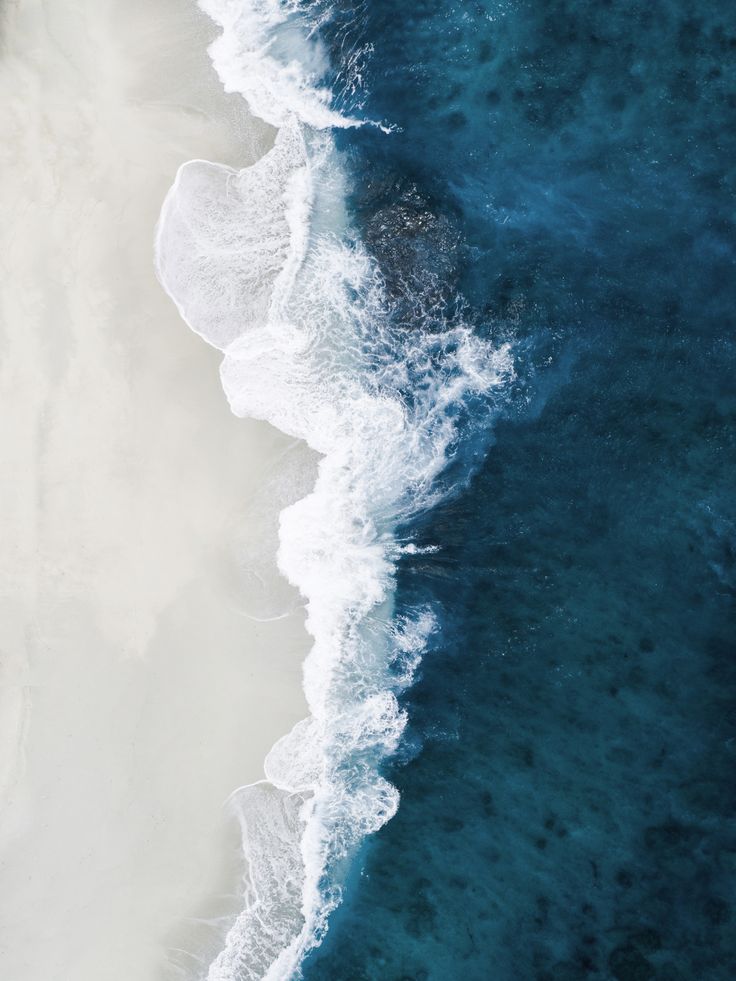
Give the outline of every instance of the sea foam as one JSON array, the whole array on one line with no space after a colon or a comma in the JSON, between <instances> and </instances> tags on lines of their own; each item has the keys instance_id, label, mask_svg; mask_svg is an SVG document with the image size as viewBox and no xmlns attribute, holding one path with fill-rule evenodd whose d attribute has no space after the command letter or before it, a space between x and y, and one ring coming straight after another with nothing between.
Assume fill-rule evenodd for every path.
<instances>
[{"instance_id":1,"label":"sea foam","mask_svg":"<svg viewBox=\"0 0 736 981\"><path fill-rule=\"evenodd\" d=\"M278 562L281 572L303 594L312 648L304 664L304 684L310 715L274 746L265 762L266 779L232 795L241 822L247 867L244 907L207 975L208 981L296 978L305 954L323 938L329 914L340 901L347 863L362 839L393 817L399 792L381 775L381 765L396 751L407 720L398 698L410 682L435 619L425 608L394 615L396 565L403 551L396 534L399 525L433 504L444 491L440 476L457 452L472 403L489 406L512 373L510 353L482 341L456 316L443 321L434 306L423 318L421 295L413 298L411 323L386 288L382 271L352 229L345 205L345 170L329 128L355 124L333 110L328 92L318 86L326 56L295 4L256 0L202 0L201 5L224 30L210 53L226 88L242 92L253 112L279 127L272 149L254 165L241 171L200 160L183 165L164 203L156 237L157 274L191 328L224 353L220 378L234 413L266 420L322 454L314 490L280 514Z\"/></svg>"},{"instance_id":2,"label":"sea foam","mask_svg":"<svg viewBox=\"0 0 736 981\"><path fill-rule=\"evenodd\" d=\"M320 3L305 3L298 0L198 0L198 4L222 30L218 39L210 45L209 54L226 92L242 94L255 115L275 126L281 126L293 115L315 128L360 126L359 122L332 109L332 91L321 82L328 68L328 60L317 31L323 9Z\"/></svg>"}]
</instances>

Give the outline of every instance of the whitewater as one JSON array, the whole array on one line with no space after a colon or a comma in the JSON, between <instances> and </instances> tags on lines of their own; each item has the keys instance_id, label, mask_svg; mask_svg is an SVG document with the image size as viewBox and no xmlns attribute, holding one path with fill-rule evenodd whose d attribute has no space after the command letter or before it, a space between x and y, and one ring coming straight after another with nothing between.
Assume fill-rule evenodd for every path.
<instances>
[{"instance_id":1,"label":"whitewater","mask_svg":"<svg viewBox=\"0 0 736 981\"><path fill-rule=\"evenodd\" d=\"M305 599L306 627L314 642L304 665L304 684L310 715L274 746L265 762L265 780L236 791L231 800L241 822L246 869L242 910L206 976L207 981L298 978L304 957L324 936L330 913L339 904L348 866L362 840L394 816L399 793L380 772L397 749L407 721L399 699L412 679L437 620L430 607L396 613L394 602L398 562L413 546L403 532L411 518L432 506L453 487L448 472L474 433L486 433L513 373L511 351L476 336L463 319L461 303L438 303L436 283L407 281L403 296L387 288L386 274L353 227L347 205L349 173L333 132L362 126L358 101L352 113L339 112L325 79L332 68L318 29L330 12L324 5L266 0L200 0L199 5L222 30L209 52L224 89L244 96L252 113L277 128L272 149L253 166L240 170L199 159L182 165L163 205L154 245L157 276L189 326L223 354L220 379L234 414L265 420L322 455L314 490L280 514L278 566ZM391 139L389 120L380 137Z\"/></svg>"}]
</instances>

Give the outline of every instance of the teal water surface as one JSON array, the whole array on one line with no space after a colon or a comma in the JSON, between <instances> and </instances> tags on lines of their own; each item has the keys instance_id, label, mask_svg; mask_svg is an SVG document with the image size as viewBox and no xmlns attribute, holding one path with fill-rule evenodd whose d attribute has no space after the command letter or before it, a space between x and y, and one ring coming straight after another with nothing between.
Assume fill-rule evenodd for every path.
<instances>
[{"instance_id":1,"label":"teal water surface","mask_svg":"<svg viewBox=\"0 0 736 981\"><path fill-rule=\"evenodd\" d=\"M355 183L351 202L356 222L399 297L407 282L426 283L446 304L461 296L478 332L513 343L519 381L469 486L405 531L438 551L406 558L400 574L400 603L433 602L442 623L406 701L411 723L401 757L388 775L402 791L399 813L365 847L324 943L305 965L306 978L339 981L578 981L729 981L736 976L736 661L735 342L736 8L725 3L563 1L339 3L326 30L335 47L365 48L364 112L398 127L389 137L373 127L339 134Z\"/></svg>"}]
</instances>

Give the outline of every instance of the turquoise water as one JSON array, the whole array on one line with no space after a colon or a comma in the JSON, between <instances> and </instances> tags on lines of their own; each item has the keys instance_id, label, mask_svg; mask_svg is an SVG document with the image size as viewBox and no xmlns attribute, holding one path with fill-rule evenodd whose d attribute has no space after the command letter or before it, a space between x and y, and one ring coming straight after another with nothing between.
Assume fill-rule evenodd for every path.
<instances>
[{"instance_id":1,"label":"turquoise water","mask_svg":"<svg viewBox=\"0 0 736 981\"><path fill-rule=\"evenodd\" d=\"M404 531L437 551L403 559L398 604L434 603L442 620L415 684L404 699L411 720L399 759L387 774L402 792L398 815L365 844L325 941L306 963L305 977L338 981L487 981L606 979L621 981L726 981L736 976L735 833L736 676L734 602L736 596L735 411L736 9L724 3L463 3L339 4L324 32L336 53L363 50L363 113L399 128L389 136L371 127L337 134L352 172L354 219L401 305L413 302L407 282L464 307L479 334L513 342L518 378L489 450L480 438L474 476L466 488Z\"/></svg>"}]
</instances>

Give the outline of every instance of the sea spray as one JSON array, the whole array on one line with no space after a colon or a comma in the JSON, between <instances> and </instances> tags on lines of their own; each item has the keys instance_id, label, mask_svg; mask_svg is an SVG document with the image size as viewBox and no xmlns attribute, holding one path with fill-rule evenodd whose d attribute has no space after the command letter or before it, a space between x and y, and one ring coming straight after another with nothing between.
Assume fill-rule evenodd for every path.
<instances>
[{"instance_id":1,"label":"sea spray","mask_svg":"<svg viewBox=\"0 0 736 981\"><path fill-rule=\"evenodd\" d=\"M307 951L322 940L330 912L339 902L348 862L363 838L391 819L398 805L398 791L381 776L381 766L396 750L407 720L397 698L410 681L435 621L426 608L394 617L395 574L401 551L397 527L436 502L447 488L439 479L460 448L471 414L488 425L497 396L512 373L510 354L478 338L463 321L458 305L439 307L433 282L413 283L410 304L387 288L384 272L351 227L346 207L346 171L329 129L355 123L333 111L328 94L319 84L325 56L313 31L301 29L297 5L208 0L201 5L224 29L210 53L226 88L242 92L254 112L280 127L272 149L257 163L240 171L199 160L183 165L164 203L156 239L157 274L189 326L224 353L220 377L234 413L266 420L322 454L314 489L280 515L278 565L305 598L306 626L314 641L304 666L304 687L311 715L275 745L265 763L267 780L241 790L232 797L242 824L247 871L243 908L208 974L208 981L294 978Z\"/></svg>"}]
</instances>

